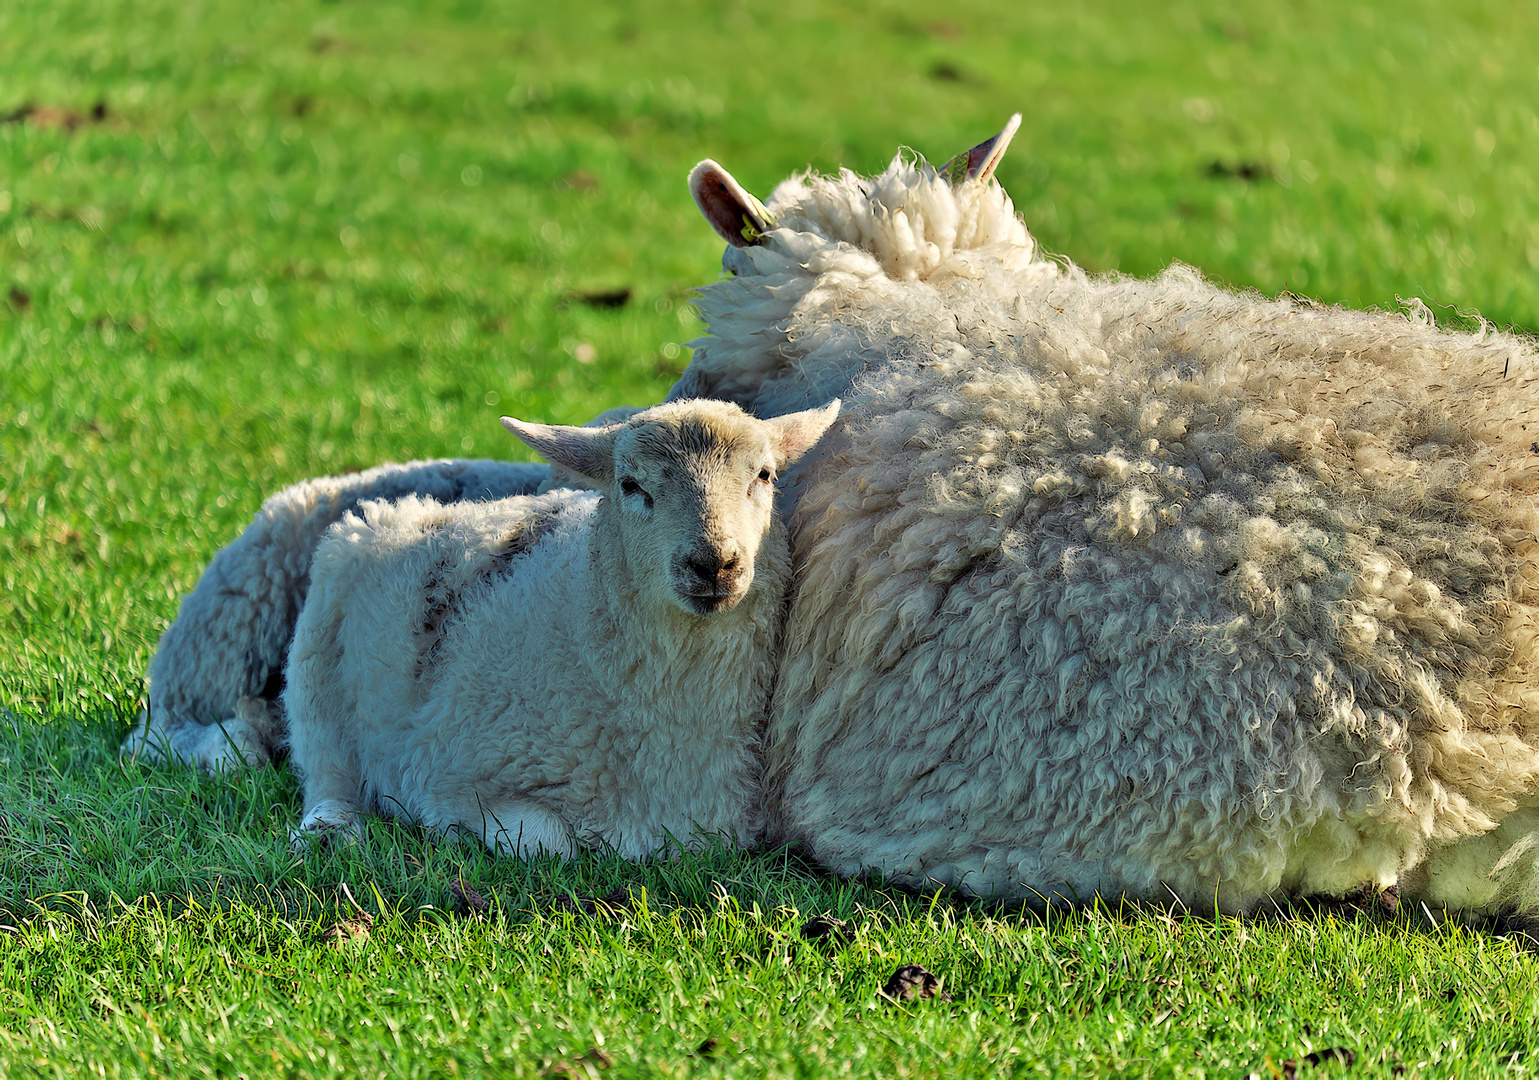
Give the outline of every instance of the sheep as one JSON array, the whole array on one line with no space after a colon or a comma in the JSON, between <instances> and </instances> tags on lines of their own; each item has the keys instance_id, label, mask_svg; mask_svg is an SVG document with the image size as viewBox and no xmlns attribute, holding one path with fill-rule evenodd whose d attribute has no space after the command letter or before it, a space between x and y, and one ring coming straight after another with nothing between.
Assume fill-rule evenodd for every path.
<instances>
[{"instance_id":1,"label":"sheep","mask_svg":"<svg viewBox=\"0 0 1539 1080\"><path fill-rule=\"evenodd\" d=\"M313 549L326 530L362 500L390 500L412 494L449 502L495 499L586 485L566 469L482 459L443 459L383 465L361 473L302 481L267 499L252 524L215 556L159 642L148 673L150 702L121 746L121 755L153 762L182 761L211 772L230 767L261 765L286 753L286 725L279 703L282 669L305 596ZM633 406L608 409L584 426L600 426L640 411Z\"/></svg>"},{"instance_id":2,"label":"sheep","mask_svg":"<svg viewBox=\"0 0 1539 1080\"><path fill-rule=\"evenodd\" d=\"M639 412L623 422L598 428L551 427L503 418L508 429L547 458L598 487L473 504L447 504L417 496L363 503L330 529L313 557L310 594L295 626L283 693L293 763L303 776L304 814L295 841L360 835L363 814L371 810L478 837L497 852L521 856L600 845L639 860L673 839L690 846L711 835L751 844L762 828L760 738L790 565L785 534L773 504L775 477L818 439L837 413L839 403L762 422L722 402L677 402Z\"/></svg>"},{"instance_id":3,"label":"sheep","mask_svg":"<svg viewBox=\"0 0 1539 1080\"><path fill-rule=\"evenodd\" d=\"M1419 305L1406 314L1355 311L1220 289L1181 265L1151 280L1099 276L1042 256L993 174L1019 122L941 168L901 154L877 177L795 175L761 203L712 160L690 174L695 201L728 245L722 263L732 276L699 290L708 332L669 397L720 397L766 418L841 397L841 420L785 481L795 580L766 739L771 838L798 842L840 876L875 870L900 884L1056 905L1112 895L1247 912L1268 898L1385 889L1471 912L1539 908L1539 370L1531 344L1509 334L1440 332Z\"/></svg>"},{"instance_id":4,"label":"sheep","mask_svg":"<svg viewBox=\"0 0 1539 1080\"><path fill-rule=\"evenodd\" d=\"M314 547L329 527L364 500L395 499L414 494L444 501L499 499L533 492L548 479L544 465L461 459L390 464L348 475L310 479L290 486L265 501L252 524L214 556L159 643L149 668L149 705L122 744L121 754L154 762L185 761L209 770L265 763L285 750L285 727L278 703L282 673L295 619L304 603Z\"/></svg>"},{"instance_id":5,"label":"sheep","mask_svg":"<svg viewBox=\"0 0 1539 1080\"><path fill-rule=\"evenodd\" d=\"M939 168L900 156L880 176L793 176L762 204L710 160L690 174L695 201L729 245L722 264L735 276L703 288L698 304L710 328L669 398L712 396L772 417L842 396L848 415L781 482L797 576L766 739L769 835L799 841L837 873L881 870L900 882L1052 903L1100 894L1175 899L1200 907L1245 911L1268 897L1385 888L1470 912L1535 908L1539 841L1535 474L1535 351L1512 335L1441 333L1419 304L1403 316L1224 292L1181 265L1150 281L1093 276L1042 255L993 175L1019 119L1002 133Z\"/></svg>"}]
</instances>

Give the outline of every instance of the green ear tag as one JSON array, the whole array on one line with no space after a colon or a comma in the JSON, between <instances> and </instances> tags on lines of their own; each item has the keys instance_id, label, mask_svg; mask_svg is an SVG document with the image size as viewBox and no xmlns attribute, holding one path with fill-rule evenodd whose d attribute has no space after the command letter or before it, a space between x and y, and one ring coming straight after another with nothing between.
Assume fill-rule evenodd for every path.
<instances>
[{"instance_id":1,"label":"green ear tag","mask_svg":"<svg viewBox=\"0 0 1539 1080\"><path fill-rule=\"evenodd\" d=\"M967 179L970 165L971 153L967 152L954 156L943 164L938 171L939 175L946 179L952 186L958 185Z\"/></svg>"},{"instance_id":2,"label":"green ear tag","mask_svg":"<svg viewBox=\"0 0 1539 1080\"><path fill-rule=\"evenodd\" d=\"M750 244L756 243L761 238L762 234L758 228L753 224L748 215L744 214L741 219L743 223L740 233L744 239Z\"/></svg>"}]
</instances>

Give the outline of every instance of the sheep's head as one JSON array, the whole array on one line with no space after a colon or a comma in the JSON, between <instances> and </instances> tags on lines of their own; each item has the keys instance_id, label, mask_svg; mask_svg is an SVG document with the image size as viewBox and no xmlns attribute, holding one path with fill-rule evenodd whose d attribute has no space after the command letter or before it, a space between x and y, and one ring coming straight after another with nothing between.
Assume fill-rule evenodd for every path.
<instances>
[{"instance_id":1,"label":"sheep's head","mask_svg":"<svg viewBox=\"0 0 1539 1080\"><path fill-rule=\"evenodd\" d=\"M777 253L803 264L829 259L840 245L865 253L890 278L913 280L960 273L970 277L968 252L992 257L1012 268L1033 262L1034 244L1008 198L993 176L1021 121L1017 113L1000 133L937 167L911 154L898 154L883 173L865 179L846 169L834 176L800 173L781 183L763 204L714 160L700 161L689 176L690 190L706 219L729 244L723 265L737 275L773 273L778 267Z\"/></svg>"},{"instance_id":2,"label":"sheep's head","mask_svg":"<svg viewBox=\"0 0 1539 1080\"><path fill-rule=\"evenodd\" d=\"M669 403L638 412L622 423L600 427L567 427L525 423L505 416L502 421L508 430L548 459L593 482L617 510L619 540L636 589L652 600L669 603L699 616L730 610L747 594L753 582L755 559L774 522L773 486L777 475L815 443L838 414L839 402L770 420L758 420L734 405L721 401L690 400Z\"/></svg>"},{"instance_id":3,"label":"sheep's head","mask_svg":"<svg viewBox=\"0 0 1539 1080\"><path fill-rule=\"evenodd\" d=\"M935 168L914 154L899 154L881 175L865 178L843 169L836 177L800 173L781 183L763 204L714 161L702 161L690 174L690 188L704 216L728 243L722 264L733 276L700 288L695 304L709 327L709 336L690 342L696 353L669 395L670 399L709 397L735 401L764 416L846 394L852 378L882 353L879 325L901 313L905 335L954 332L956 326L944 298L953 287L979 281L997 295L1019 294L1057 275L1057 263L1036 257L1035 245L994 174L1019 124L1018 115L997 135Z\"/></svg>"}]
</instances>

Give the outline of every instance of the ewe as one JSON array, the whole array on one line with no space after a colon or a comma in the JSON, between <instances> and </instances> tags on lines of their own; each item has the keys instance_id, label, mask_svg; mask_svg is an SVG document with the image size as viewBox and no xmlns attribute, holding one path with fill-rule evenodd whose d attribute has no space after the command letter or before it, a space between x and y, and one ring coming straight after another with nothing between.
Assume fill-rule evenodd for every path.
<instances>
[{"instance_id":1,"label":"ewe","mask_svg":"<svg viewBox=\"0 0 1539 1080\"><path fill-rule=\"evenodd\" d=\"M1152 281L1097 277L1043 260L992 173L1016 124L940 170L900 156L878 177L795 175L761 204L711 161L690 175L697 202L728 244L723 265L736 276L700 290L709 329L673 395L723 397L765 417L841 396L841 422L787 481L796 580L769 724L767 783L778 830L841 875L876 867L902 882L1049 901L1108 893L1246 910L1269 894L1340 894L1355 887L1401 888L1456 907L1539 906L1539 509L1539 383L1531 347L1509 335L1440 333L1424 317L1350 311L1225 292L1178 266Z\"/></svg>"},{"instance_id":2,"label":"ewe","mask_svg":"<svg viewBox=\"0 0 1539 1080\"><path fill-rule=\"evenodd\" d=\"M312 560L310 593L295 628L283 698L293 760L304 775L304 831L358 830L360 813L373 809L439 828L465 828L499 851L523 855L541 849L568 854L578 843L603 843L634 859L704 832L750 843L762 829L760 742L790 566L785 534L774 507L773 482L834 420L839 403L763 422L721 402L679 402L641 411L622 423L599 428L550 427L503 420L513 433L551 460L600 488L454 506L416 497L365 503L329 531Z\"/></svg>"}]
</instances>

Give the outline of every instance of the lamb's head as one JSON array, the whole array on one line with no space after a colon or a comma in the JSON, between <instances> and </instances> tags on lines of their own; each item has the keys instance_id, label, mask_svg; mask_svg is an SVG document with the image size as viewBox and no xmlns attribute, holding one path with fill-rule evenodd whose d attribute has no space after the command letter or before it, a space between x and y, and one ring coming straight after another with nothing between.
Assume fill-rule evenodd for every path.
<instances>
[{"instance_id":1,"label":"lamb's head","mask_svg":"<svg viewBox=\"0 0 1539 1080\"><path fill-rule=\"evenodd\" d=\"M869 343L886 335L877 325L901 312L906 336L927 336L926 324L953 326L943 296L955 284L986 280L987 290L1013 296L1057 275L1057 263L1038 257L1035 244L994 174L1020 122L1017 114L999 134L936 168L914 154L899 153L881 174L866 178L844 169L836 176L800 173L782 182L763 204L716 162L704 160L690 173L690 189L704 216L728 244L722 264L733 276L701 288L696 303L712 335L693 342L695 357L668 397L715 397L747 404L762 416L842 395L851 376L881 351ZM776 380L796 384L781 392L764 392Z\"/></svg>"},{"instance_id":2,"label":"lamb's head","mask_svg":"<svg viewBox=\"0 0 1539 1080\"><path fill-rule=\"evenodd\" d=\"M752 588L756 556L776 522L773 485L778 474L815 444L837 415L840 402L770 420L758 420L734 405L721 401L689 400L669 403L635 413L623 422L601 427L567 427L526 423L504 416L506 428L546 458L588 479L610 501L626 566L638 592L651 601L671 604L698 616L732 610Z\"/></svg>"}]
</instances>

